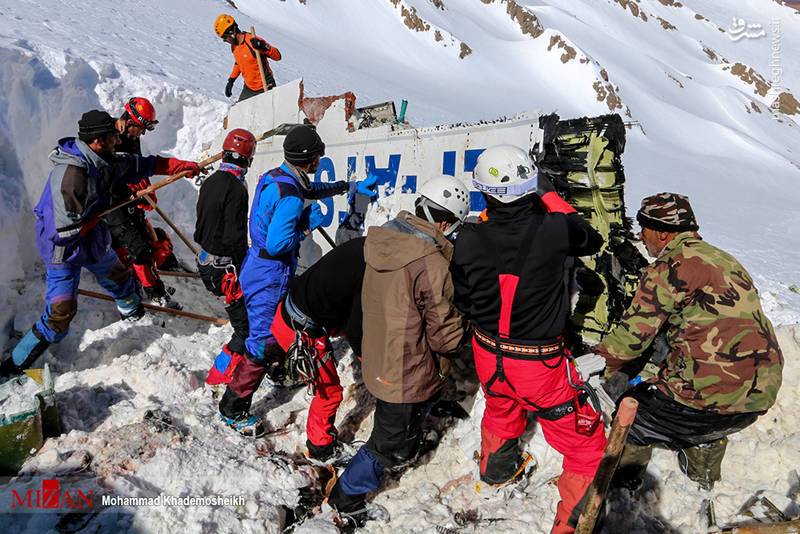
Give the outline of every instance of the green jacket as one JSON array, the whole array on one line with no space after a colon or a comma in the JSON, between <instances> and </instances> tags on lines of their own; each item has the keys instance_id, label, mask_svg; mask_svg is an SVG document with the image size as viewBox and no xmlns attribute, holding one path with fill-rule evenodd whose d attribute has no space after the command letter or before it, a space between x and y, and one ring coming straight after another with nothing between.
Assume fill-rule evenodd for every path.
<instances>
[{"instance_id":1,"label":"green jacket","mask_svg":"<svg viewBox=\"0 0 800 534\"><path fill-rule=\"evenodd\" d=\"M664 249L657 260L645 269L636 295L617 326L602 341L595 351L607 358L607 373L613 374L627 361L637 358L648 348L658 333L663 330L670 350L657 376L651 380L663 392L676 401L692 408L727 413L765 411L774 403L782 380L783 358L770 322L763 312L752 278L734 257L705 242L694 232L685 232L677 235Z\"/></svg>"}]
</instances>

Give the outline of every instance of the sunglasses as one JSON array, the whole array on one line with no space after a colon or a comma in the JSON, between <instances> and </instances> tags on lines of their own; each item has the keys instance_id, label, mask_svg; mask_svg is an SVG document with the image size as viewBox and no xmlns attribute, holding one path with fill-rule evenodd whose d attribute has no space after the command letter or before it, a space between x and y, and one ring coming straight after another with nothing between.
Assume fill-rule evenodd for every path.
<instances>
[{"instance_id":1,"label":"sunglasses","mask_svg":"<svg viewBox=\"0 0 800 534\"><path fill-rule=\"evenodd\" d=\"M148 131L153 131L158 123L158 120L150 121L146 119L140 114L136 108L136 107L132 102L129 107L132 118L137 125L143 127Z\"/></svg>"}]
</instances>

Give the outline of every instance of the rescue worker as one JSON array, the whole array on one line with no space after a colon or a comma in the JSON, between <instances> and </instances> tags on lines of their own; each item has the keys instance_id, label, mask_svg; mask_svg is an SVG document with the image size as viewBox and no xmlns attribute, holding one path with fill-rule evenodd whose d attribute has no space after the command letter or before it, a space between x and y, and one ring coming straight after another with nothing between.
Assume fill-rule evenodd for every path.
<instances>
[{"instance_id":1,"label":"rescue worker","mask_svg":"<svg viewBox=\"0 0 800 534\"><path fill-rule=\"evenodd\" d=\"M225 89L225 97L231 97L234 83L241 73L244 81L243 87L239 97L239 102L277 86L268 60L280 61L281 57L279 50L268 43L263 39L240 30L233 17L223 14L216 18L214 26L216 34L231 46L231 51L234 56L235 63ZM261 78L258 62L259 56L262 60L267 87L265 88Z\"/></svg>"},{"instance_id":2,"label":"rescue worker","mask_svg":"<svg viewBox=\"0 0 800 534\"><path fill-rule=\"evenodd\" d=\"M261 176L256 186L249 219L249 231L251 242L239 277L246 304L249 326L245 356L235 370L232 379L220 401L220 417L224 422L243 435L258 436L264 433L262 421L249 413L253 394L268 371L271 382L281 385L285 376L285 353L269 330L279 302L284 296L295 273L300 244L312 231L323 223L325 217L315 200L349 192L365 194L374 197L375 176L356 182L339 181L332 183L312 182L309 174L315 174L326 147L312 125L298 125L289 132L283 143L285 161L280 167L273 169Z\"/></svg>"},{"instance_id":3,"label":"rescue worker","mask_svg":"<svg viewBox=\"0 0 800 534\"><path fill-rule=\"evenodd\" d=\"M453 285L449 269L453 246L448 238L460 227L469 212L469 192L462 182L450 176L441 176L425 183L416 202L416 215L403 211L383 226L369 228L364 245L365 271L361 295L363 312L362 373L365 386L376 399L373 430L366 444L360 448L332 489L327 503L337 511L344 527L361 527L371 516L365 502L366 493L380 489L385 471L398 471L410 465L427 447L423 446L423 421L441 392L450 364L448 358L454 357L465 336L464 324L453 303Z\"/></svg>"},{"instance_id":4,"label":"rescue worker","mask_svg":"<svg viewBox=\"0 0 800 534\"><path fill-rule=\"evenodd\" d=\"M6 374L28 368L49 345L61 341L67 334L69 325L77 311L77 294L82 267L88 269L95 277L100 285L113 296L122 319L139 319L145 312L129 270L121 263L114 251L110 249L111 237L106 223L97 216L111 205L111 189L116 184L135 184L155 174L172 174L186 170L195 176L200 170L194 162L156 156L142 157L123 153L115 154L120 137L113 118L105 111L93 110L83 114L78 124L78 138L70 137L62 139L49 157L54 166L40 199L34 210L37 217L37 245L47 270L47 293L44 313L13 350L12 357L3 364Z\"/></svg>"},{"instance_id":5,"label":"rescue worker","mask_svg":"<svg viewBox=\"0 0 800 534\"><path fill-rule=\"evenodd\" d=\"M177 261L172 253L172 244L164 231L161 239L145 217L145 212L154 209L145 199L138 203L131 204L108 214L103 217L111 233L112 245L123 263L130 264L146 298L156 305L181 310L181 305L172 299L168 290L158 273L158 267L166 263L176 265ZM123 114L116 120L115 125L120 134L121 143L116 148L117 153L125 153L142 156L140 137L148 131L152 131L158 123L154 107L146 98L134 97L126 102ZM136 191L150 186L149 177L137 184L131 185L119 183L112 187L112 204L117 204L129 199ZM155 193L149 193L154 202L158 199Z\"/></svg>"},{"instance_id":6,"label":"rescue worker","mask_svg":"<svg viewBox=\"0 0 800 534\"><path fill-rule=\"evenodd\" d=\"M330 337L345 335L357 356L361 354L361 290L365 267L364 256L364 237L359 237L345 242L326 254L291 283L290 290L279 305L272 323L271 331L281 348L288 353L288 373L290 377L296 376L304 380L314 394L307 418L307 455L313 462L322 464L340 462L350 454L349 448L338 441L334 423L337 411L342 399L342 392Z\"/></svg>"},{"instance_id":7,"label":"rescue worker","mask_svg":"<svg viewBox=\"0 0 800 534\"><path fill-rule=\"evenodd\" d=\"M231 338L223 347L210 371L206 381L210 385L225 384L229 382L235 368L245 353L245 342L249 333L249 326L245 304L238 278L248 247L247 220L249 199L246 178L256 147L255 135L244 129L233 129L226 137L223 143L223 159L218 169L204 181L200 189L196 209L197 218L194 239L201 247L197 260L198 270L206 289L223 300L233 331Z\"/></svg>"},{"instance_id":8,"label":"rescue worker","mask_svg":"<svg viewBox=\"0 0 800 534\"><path fill-rule=\"evenodd\" d=\"M563 335L570 312L567 265L570 257L590 255L601 249L602 238L557 192L523 149L508 144L487 148L479 157L473 173L473 186L482 193L487 205L487 221L466 225L456 240L452 267L456 305L475 327L472 343L476 367L486 401L481 427L480 478L482 483L497 487L520 481L528 471L525 466L531 456L521 454L518 441L526 426L526 412L534 412L547 442L565 457L558 485L561 498L551 533L558 534L572 533L582 508L581 501L593 478L606 443L599 414L589 404L577 370L565 352Z\"/></svg>"},{"instance_id":9,"label":"rescue worker","mask_svg":"<svg viewBox=\"0 0 800 534\"><path fill-rule=\"evenodd\" d=\"M662 444L679 451L679 465L689 478L708 491L721 476L721 464L729 435L750 425L773 405L782 381L783 358L770 322L764 313L752 278L734 257L704 241L697 232L699 228L687 197L676 193L661 193L644 199L637 214L642 239L650 255L656 258L643 272L637 293L621 320L594 350L606 358L608 380L605 387L614 400L630 387L631 362L646 352L657 335L663 334L669 350L656 376L637 385L625 395L637 399L639 406L614 482L632 489L639 486L655 444Z\"/></svg>"}]
</instances>

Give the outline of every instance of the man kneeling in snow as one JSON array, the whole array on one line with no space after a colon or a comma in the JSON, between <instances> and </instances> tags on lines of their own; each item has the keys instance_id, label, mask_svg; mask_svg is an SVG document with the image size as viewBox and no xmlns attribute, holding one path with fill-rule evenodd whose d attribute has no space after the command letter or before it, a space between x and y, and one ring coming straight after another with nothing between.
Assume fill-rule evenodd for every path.
<instances>
[{"instance_id":1,"label":"man kneeling in snow","mask_svg":"<svg viewBox=\"0 0 800 534\"><path fill-rule=\"evenodd\" d=\"M121 141L113 118L105 111L93 110L83 114L80 120L78 138L63 138L50 156L54 167L34 212L37 216L37 246L47 269L47 293L44 313L0 367L0 375L13 374L27 368L52 343L61 341L66 335L70 323L77 311L77 294L82 266L92 272L100 285L114 297L121 316L125 319L139 319L145 312L129 270L121 263L111 245L111 236L107 225L98 215L111 206L111 188L117 184L136 184L153 175L172 174L186 170L192 177L200 171L195 162L153 156L143 157L124 153L116 154L116 147Z\"/></svg>"},{"instance_id":2,"label":"man kneeling in snow","mask_svg":"<svg viewBox=\"0 0 800 534\"><path fill-rule=\"evenodd\" d=\"M594 350L606 358L609 378L604 387L611 397L631 396L640 403L613 483L631 488L638 487L652 453L653 444L661 443L679 451L680 468L704 489L710 489L719 478L728 435L748 427L774 403L782 380L783 359L771 323L764 314L752 278L735 258L702 240L697 233L698 226L687 197L673 193L663 193L643 199L637 218L642 228L640 235L649 253L658 259L645 269L637 293L621 321ZM664 332L669 350L657 376L625 392L630 386L626 367L645 352L658 334Z\"/></svg>"}]
</instances>

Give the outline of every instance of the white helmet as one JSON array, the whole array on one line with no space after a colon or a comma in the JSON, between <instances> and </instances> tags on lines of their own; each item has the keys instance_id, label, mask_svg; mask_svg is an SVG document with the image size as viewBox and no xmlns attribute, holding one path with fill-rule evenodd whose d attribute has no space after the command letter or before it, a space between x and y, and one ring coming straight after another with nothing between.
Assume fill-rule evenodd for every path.
<instances>
[{"instance_id":1,"label":"white helmet","mask_svg":"<svg viewBox=\"0 0 800 534\"><path fill-rule=\"evenodd\" d=\"M473 172L473 186L479 191L503 203L509 203L528 195L536 192L538 171L527 152L520 148L510 145L498 145L486 149L479 157Z\"/></svg>"},{"instance_id":2,"label":"white helmet","mask_svg":"<svg viewBox=\"0 0 800 534\"><path fill-rule=\"evenodd\" d=\"M445 175L439 175L425 182L418 191L419 197L416 201L415 205L422 208L428 222L435 223L429 208L449 212L456 216L458 220L449 227L445 233L446 237L452 233L463 223L470 211L470 202L469 191L462 181L451 176Z\"/></svg>"}]
</instances>

